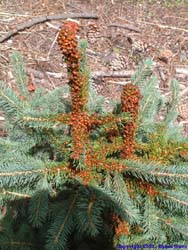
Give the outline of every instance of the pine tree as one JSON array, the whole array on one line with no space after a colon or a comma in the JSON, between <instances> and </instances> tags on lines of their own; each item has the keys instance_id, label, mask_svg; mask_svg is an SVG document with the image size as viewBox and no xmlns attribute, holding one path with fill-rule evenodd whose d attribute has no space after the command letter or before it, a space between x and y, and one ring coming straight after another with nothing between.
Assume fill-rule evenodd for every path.
<instances>
[{"instance_id":1,"label":"pine tree","mask_svg":"<svg viewBox=\"0 0 188 250\"><path fill-rule=\"evenodd\" d=\"M14 73L18 86L17 91L7 87L2 81L0 85L0 105L6 121L5 126L8 136L0 139L0 149L1 153L0 170L0 249L56 250L115 249L128 245L153 243L157 249L157 244L188 244L188 193L187 189L188 171L188 139L182 136L181 129L175 122L178 114L177 110L178 98L178 82L173 80L171 85L172 89L171 99L165 100L158 89L158 80L153 74L152 63L149 59L139 66L132 79L131 83L124 86L120 102L115 103L113 112L106 112L103 100L90 86L91 77L86 55L87 41L81 40L78 45L76 34L80 29L75 22L66 21L59 34L58 43L66 61L69 81L68 85L48 92L40 87L36 87L27 81L23 60L19 53L14 53L12 57ZM165 118L161 120L156 118L162 109ZM70 94L70 101L62 96L66 94Z\"/></svg>"}]
</instances>

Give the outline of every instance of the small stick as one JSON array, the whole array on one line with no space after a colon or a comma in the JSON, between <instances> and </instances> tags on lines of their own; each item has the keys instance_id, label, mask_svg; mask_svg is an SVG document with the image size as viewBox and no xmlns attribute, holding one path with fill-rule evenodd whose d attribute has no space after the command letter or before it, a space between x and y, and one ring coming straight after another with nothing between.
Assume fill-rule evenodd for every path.
<instances>
[{"instance_id":1,"label":"small stick","mask_svg":"<svg viewBox=\"0 0 188 250\"><path fill-rule=\"evenodd\" d=\"M158 27L164 29L170 29L178 31L187 32L188 32L188 29L180 28L173 26L164 25L160 24L154 23L143 21L138 21L139 23L143 23L144 24Z\"/></svg>"},{"instance_id":2,"label":"small stick","mask_svg":"<svg viewBox=\"0 0 188 250\"><path fill-rule=\"evenodd\" d=\"M109 82L107 83L114 84L124 85L132 82L128 81L114 81L110 80L111 81L107 81Z\"/></svg>"},{"instance_id":3,"label":"small stick","mask_svg":"<svg viewBox=\"0 0 188 250\"><path fill-rule=\"evenodd\" d=\"M179 97L181 98L186 95L187 95L188 91L188 87L187 87L180 93Z\"/></svg>"},{"instance_id":4,"label":"small stick","mask_svg":"<svg viewBox=\"0 0 188 250\"><path fill-rule=\"evenodd\" d=\"M92 77L93 78L95 78L93 79L107 77L114 78L128 78L132 77L132 76L134 73L135 72L130 70L130 71L121 70L123 71L106 72L101 71L97 71L93 72Z\"/></svg>"},{"instance_id":5,"label":"small stick","mask_svg":"<svg viewBox=\"0 0 188 250\"><path fill-rule=\"evenodd\" d=\"M57 33L54 40L53 41L50 47L49 51L47 55L47 59L48 61L52 50L52 49L54 46L58 37L59 33L58 31Z\"/></svg>"},{"instance_id":6,"label":"small stick","mask_svg":"<svg viewBox=\"0 0 188 250\"><path fill-rule=\"evenodd\" d=\"M0 38L0 43L1 43L7 40L11 37L15 35L21 31L23 31L23 30L31 27L37 24L42 23L53 20L65 19L69 18L74 19L78 18L87 19L98 19L98 16L94 14L81 14L77 13L79 14L62 14L56 15L42 16L34 18L31 20L25 22L19 25L13 30L8 32L4 37Z\"/></svg>"},{"instance_id":7,"label":"small stick","mask_svg":"<svg viewBox=\"0 0 188 250\"><path fill-rule=\"evenodd\" d=\"M131 31L138 32L136 33L141 33L140 29L137 28L132 25L127 25L129 24L125 25L113 24L111 24L107 27L115 27L120 28L127 29Z\"/></svg>"}]
</instances>

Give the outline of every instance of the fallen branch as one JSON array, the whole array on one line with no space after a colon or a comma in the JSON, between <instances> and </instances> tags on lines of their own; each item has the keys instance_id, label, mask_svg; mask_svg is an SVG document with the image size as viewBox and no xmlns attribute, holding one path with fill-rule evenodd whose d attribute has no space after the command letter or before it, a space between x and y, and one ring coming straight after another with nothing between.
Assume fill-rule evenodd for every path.
<instances>
[{"instance_id":1,"label":"fallen branch","mask_svg":"<svg viewBox=\"0 0 188 250\"><path fill-rule=\"evenodd\" d=\"M127 24L125 25L113 24L111 24L107 27L115 27L120 28L127 29L131 31L133 31L139 33L141 32L140 29L137 28L132 25Z\"/></svg>"},{"instance_id":2,"label":"fallen branch","mask_svg":"<svg viewBox=\"0 0 188 250\"><path fill-rule=\"evenodd\" d=\"M62 14L56 15L42 16L34 18L31 20L25 22L19 25L13 30L8 32L4 37L0 38L0 43L1 43L7 40L11 37L15 35L21 31L22 31L33 26L37 24L42 23L53 20L65 19L69 18L74 19L78 18L87 19L98 19L98 16L94 14L81 14L77 13L79 14Z\"/></svg>"},{"instance_id":3,"label":"fallen branch","mask_svg":"<svg viewBox=\"0 0 188 250\"><path fill-rule=\"evenodd\" d=\"M135 72L130 70L124 71L126 70L123 70L119 71L111 72L97 71L93 71L92 76L93 79L102 78L109 78L131 78L134 73ZM43 79L45 75L40 71L30 68L28 68L26 69L28 74L32 73L36 78ZM64 73L46 72L46 74L50 76L58 79L59 78L67 78L67 74L65 73Z\"/></svg>"},{"instance_id":4,"label":"fallen branch","mask_svg":"<svg viewBox=\"0 0 188 250\"><path fill-rule=\"evenodd\" d=\"M130 70L121 70L119 71L93 71L92 74L92 78L94 79L106 77L107 78L131 78L134 73L134 71ZM28 74L32 73L37 78L42 79L45 77L44 73L39 70L37 70L30 68L28 68L26 69ZM67 78L67 74L66 73L58 72L47 72L45 73L51 77L59 79L60 78ZM176 70L176 74L178 75L181 74L185 77L188 76L188 68L178 68L177 66ZM164 74L162 73L163 74L162 76L160 71L159 71L160 77L161 75L162 80L166 80L162 78L164 78ZM156 68L159 70L159 69L158 65Z\"/></svg>"}]
</instances>

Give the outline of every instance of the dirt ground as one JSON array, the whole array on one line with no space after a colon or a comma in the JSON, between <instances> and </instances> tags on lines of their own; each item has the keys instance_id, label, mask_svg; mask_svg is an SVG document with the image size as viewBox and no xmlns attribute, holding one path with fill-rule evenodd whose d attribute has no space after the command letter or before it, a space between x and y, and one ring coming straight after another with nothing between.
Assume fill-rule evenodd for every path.
<instances>
[{"instance_id":1,"label":"dirt ground","mask_svg":"<svg viewBox=\"0 0 188 250\"><path fill-rule=\"evenodd\" d=\"M87 38L89 44L87 52L91 68L94 75L93 84L97 89L99 93L103 94L106 98L106 102L119 98L123 84L130 81L130 76L135 69L139 62L146 58L152 58L155 63L155 71L159 78L160 82L159 86L163 94L168 96L170 91L169 84L170 80L174 78L178 79L180 83L181 96L181 100L179 104L179 122L188 128L188 103L187 99L188 85L188 1L179 5L177 0L173 5L172 1L120 0L33 0L0 0L0 39L6 35L10 30L14 30L22 23L33 19L40 16L77 13L92 14L96 14L99 19L79 19L81 28L80 35L81 38ZM43 86L48 89L54 88L67 82L66 73L66 67L62 60L62 56L56 41L59 28L62 24L64 20L55 20L37 24L16 34L5 41L0 43L0 79L10 85L15 85L12 72L12 67L10 62L11 54L16 50L20 51L25 61L28 77L31 78L34 84ZM98 77L102 71L103 77Z\"/></svg>"}]
</instances>

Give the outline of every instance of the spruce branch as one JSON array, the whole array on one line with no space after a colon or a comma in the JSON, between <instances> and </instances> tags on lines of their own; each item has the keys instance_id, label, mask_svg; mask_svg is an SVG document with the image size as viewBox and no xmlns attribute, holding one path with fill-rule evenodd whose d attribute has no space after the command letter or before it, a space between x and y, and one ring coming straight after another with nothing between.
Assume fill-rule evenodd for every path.
<instances>
[{"instance_id":1,"label":"spruce branch","mask_svg":"<svg viewBox=\"0 0 188 250\"><path fill-rule=\"evenodd\" d=\"M159 220L164 224L167 229L168 227L168 230L174 234L175 234L181 238L181 236L186 239L187 239L188 235L187 218L186 219L184 218L172 217L168 219L162 218L163 217L158 217L158 221Z\"/></svg>"},{"instance_id":2,"label":"spruce branch","mask_svg":"<svg viewBox=\"0 0 188 250\"><path fill-rule=\"evenodd\" d=\"M158 163L154 162L149 163L149 164L136 161L124 161L125 169L124 173L130 173L137 178L139 178L142 180L150 181L154 183L168 184L172 184L173 182L186 185L188 176L187 170L187 166L185 165L179 166L175 165L169 166L162 166Z\"/></svg>"},{"instance_id":3,"label":"spruce branch","mask_svg":"<svg viewBox=\"0 0 188 250\"><path fill-rule=\"evenodd\" d=\"M13 71L16 81L17 81L20 93L22 96L22 98L28 98L29 96L29 92L27 86L27 81L26 72L24 66L23 60L19 53L17 51L12 54L12 59Z\"/></svg>"},{"instance_id":4,"label":"spruce branch","mask_svg":"<svg viewBox=\"0 0 188 250\"><path fill-rule=\"evenodd\" d=\"M56 236L54 240L55 245L57 243L60 236L62 232L69 217L69 216L71 213L76 201L76 197L74 197L73 201L71 202L73 203L71 203L65 218Z\"/></svg>"},{"instance_id":5,"label":"spruce branch","mask_svg":"<svg viewBox=\"0 0 188 250\"><path fill-rule=\"evenodd\" d=\"M63 250L67 249L66 244L68 239L68 235L71 233L73 226L73 210L75 206L77 197L75 194L71 199L65 202L61 212L57 215L54 222L51 227L48 231L46 249L50 249L48 250L55 249L63 249Z\"/></svg>"},{"instance_id":6,"label":"spruce branch","mask_svg":"<svg viewBox=\"0 0 188 250\"><path fill-rule=\"evenodd\" d=\"M159 235L160 228L157 217L157 210L153 201L151 198L152 197L145 197L144 211L143 220L143 226L145 237L145 238L153 240Z\"/></svg>"},{"instance_id":7,"label":"spruce branch","mask_svg":"<svg viewBox=\"0 0 188 250\"><path fill-rule=\"evenodd\" d=\"M23 112L23 103L22 105L17 95L11 89L4 86L2 82L0 82L0 104L2 108L6 113L6 114L10 115L18 113L18 114Z\"/></svg>"},{"instance_id":8,"label":"spruce branch","mask_svg":"<svg viewBox=\"0 0 188 250\"><path fill-rule=\"evenodd\" d=\"M173 212L175 211L179 211L183 213L184 214L186 214L188 210L188 204L187 199L188 201L188 195L182 192L177 192L172 190L164 189L164 190L159 192L159 194L156 198L158 204L165 205L169 210Z\"/></svg>"}]
</instances>

